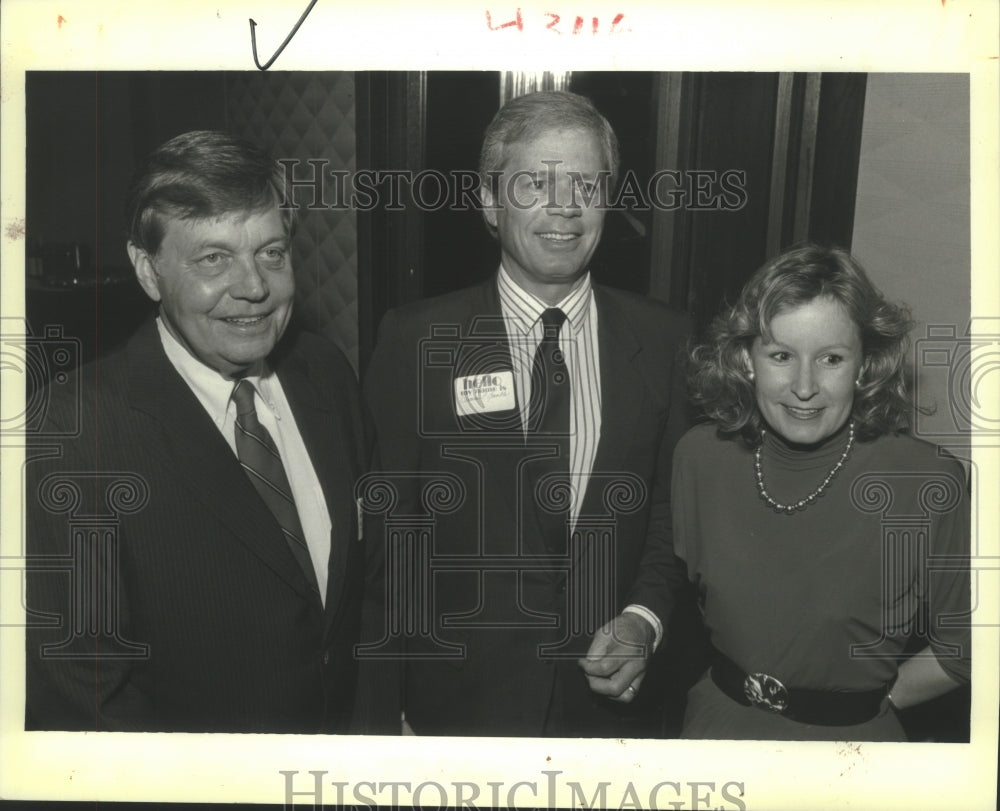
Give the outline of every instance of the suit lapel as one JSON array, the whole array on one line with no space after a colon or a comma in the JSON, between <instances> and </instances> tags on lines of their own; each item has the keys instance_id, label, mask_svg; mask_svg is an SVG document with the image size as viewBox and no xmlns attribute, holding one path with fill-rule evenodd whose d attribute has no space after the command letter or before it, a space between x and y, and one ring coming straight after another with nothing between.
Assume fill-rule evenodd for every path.
<instances>
[{"instance_id":1,"label":"suit lapel","mask_svg":"<svg viewBox=\"0 0 1000 811\"><path fill-rule=\"evenodd\" d=\"M530 396L530 392L520 392L513 411L494 414L494 423L490 430L481 434L488 442L492 438L492 446L483 452L486 472L493 477L485 486L490 489L485 502L496 501L496 492L502 493L502 511L513 517L521 553L545 558L553 553L546 541L547 533L561 531L562 523L558 523L559 530L555 530L552 516L543 514L530 485L536 478L537 470L532 470L532 466L544 465L545 443L526 441L521 419L520 398ZM481 289L481 294L465 334L473 338L467 348L466 355L487 343L491 345L495 362L492 371L513 370L511 355L514 351L525 353L521 360L529 369L533 361L533 352L527 352L524 346L511 345L504 318L495 276ZM555 548L561 548L562 544L556 541Z\"/></svg>"},{"instance_id":2,"label":"suit lapel","mask_svg":"<svg viewBox=\"0 0 1000 811\"><path fill-rule=\"evenodd\" d=\"M513 374L510 344L494 281L482 288L479 302L466 322L458 350L455 368L455 378L507 372ZM457 418L461 430L470 432L485 431L514 435L520 431L519 400L515 387L515 400L513 409ZM455 394L453 388L450 394L453 401Z\"/></svg>"},{"instance_id":3,"label":"suit lapel","mask_svg":"<svg viewBox=\"0 0 1000 811\"><path fill-rule=\"evenodd\" d=\"M352 437L345 435L345 425L335 404L323 398L310 379L308 366L299 358L292 358L278 366L277 372L314 469L321 485L332 524L326 600L327 618L334 616L343 590L350 544L356 540L357 517L351 495L359 472L356 468L353 451L354 442Z\"/></svg>"},{"instance_id":4,"label":"suit lapel","mask_svg":"<svg viewBox=\"0 0 1000 811\"><path fill-rule=\"evenodd\" d=\"M647 386L638 363L641 347L629 326L627 314L621 311L603 289L595 285L594 289L598 318L598 340L601 383L601 434L580 515L601 515L607 511L603 503L604 476L626 468L624 464L635 437L635 429L644 401L648 397Z\"/></svg>"},{"instance_id":5,"label":"suit lapel","mask_svg":"<svg viewBox=\"0 0 1000 811\"><path fill-rule=\"evenodd\" d=\"M519 465L524 455L524 436L521 423L520 399L525 393L516 393L514 409L473 417L459 418L460 429L469 439L481 442L479 449L473 452L482 463L483 486L482 505L486 510L485 521L495 521L499 518L492 511L514 517L515 536L521 541L520 552L526 551L525 546L536 552L535 533L527 530L537 525L533 511L519 515L517 509L523 495L519 484ZM456 374L460 376L485 372L513 372L510 342L502 312L495 276L480 288L480 294L465 325Z\"/></svg>"},{"instance_id":6,"label":"suit lapel","mask_svg":"<svg viewBox=\"0 0 1000 811\"><path fill-rule=\"evenodd\" d=\"M159 446L166 464L172 468L171 480L189 491L190 496L230 530L248 549L300 594L309 597L311 592L305 576L284 543L276 521L243 472L233 452L196 397L171 364L163 351L154 321L150 320L129 343L129 402L132 407L149 415L159 425L160 435L147 438L151 446L155 443Z\"/></svg>"}]
</instances>

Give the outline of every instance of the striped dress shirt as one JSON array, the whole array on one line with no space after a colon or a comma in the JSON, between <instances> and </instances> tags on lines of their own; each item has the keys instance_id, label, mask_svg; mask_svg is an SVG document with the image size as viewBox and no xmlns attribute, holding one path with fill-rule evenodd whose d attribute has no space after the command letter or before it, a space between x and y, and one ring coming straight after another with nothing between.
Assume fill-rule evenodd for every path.
<instances>
[{"instance_id":1,"label":"striped dress shirt","mask_svg":"<svg viewBox=\"0 0 1000 811\"><path fill-rule=\"evenodd\" d=\"M509 342L515 384L521 416L522 430L526 430L534 354L544 335L541 314L550 307L561 308L567 317L559 336L560 348L566 359L571 384L570 463L570 479L573 484L573 498L571 506L571 521L574 526L578 518L595 459L601 431L601 387L598 334L598 317L589 271L581 278L567 296L557 303L549 305L518 286L501 266L498 276L498 291ZM623 612L638 614L653 627L655 634L653 648L657 648L662 640L663 628L659 618L646 607L633 604L625 607Z\"/></svg>"},{"instance_id":2,"label":"striped dress shirt","mask_svg":"<svg viewBox=\"0 0 1000 811\"><path fill-rule=\"evenodd\" d=\"M570 513L574 525L578 517L595 458L601 430L601 387L597 333L597 315L589 273L583 276L568 295L556 304L549 305L519 287L502 267L498 276L498 290L509 341L516 390L521 415L522 429L526 431L533 362L536 350L543 337L542 313L551 306L563 310L567 317L559 335L560 348L566 360L571 389L569 471L574 490Z\"/></svg>"}]
</instances>

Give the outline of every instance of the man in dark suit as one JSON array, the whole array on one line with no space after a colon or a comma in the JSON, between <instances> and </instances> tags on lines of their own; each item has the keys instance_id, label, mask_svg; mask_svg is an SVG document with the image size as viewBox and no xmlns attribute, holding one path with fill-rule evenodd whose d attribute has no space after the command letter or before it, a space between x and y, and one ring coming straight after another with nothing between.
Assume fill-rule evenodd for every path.
<instances>
[{"instance_id":1,"label":"man in dark suit","mask_svg":"<svg viewBox=\"0 0 1000 811\"><path fill-rule=\"evenodd\" d=\"M157 319L148 323L119 350L79 370L69 396L50 393L45 425L29 451L26 474L28 576L27 729L317 733L346 730L357 682L353 652L360 621L363 557L353 488L366 460L358 389L353 371L337 349L310 334L286 334L295 289L290 253L293 211L278 207L284 198L283 173L273 160L249 143L217 132L188 132L155 149L136 173L128 198L129 254L142 289L159 305Z\"/></svg>"},{"instance_id":2,"label":"man in dark suit","mask_svg":"<svg viewBox=\"0 0 1000 811\"><path fill-rule=\"evenodd\" d=\"M612 128L587 99L570 93L537 93L509 101L487 129L479 165L486 226L500 239L501 269L485 284L390 311L383 322L364 390L376 423L382 470L365 499L370 511L381 513L386 529L377 540L375 570L361 656L391 700L365 702L390 711L375 721L383 732L399 731L399 705L405 714L403 729L417 734L627 736L651 733L627 706L638 694L651 653L661 645L683 571L672 554L669 507L670 463L673 446L686 427L683 386L677 355L685 339L686 321L651 300L591 284L587 266L601 237L605 208L618 171L618 146Z\"/></svg>"}]
</instances>

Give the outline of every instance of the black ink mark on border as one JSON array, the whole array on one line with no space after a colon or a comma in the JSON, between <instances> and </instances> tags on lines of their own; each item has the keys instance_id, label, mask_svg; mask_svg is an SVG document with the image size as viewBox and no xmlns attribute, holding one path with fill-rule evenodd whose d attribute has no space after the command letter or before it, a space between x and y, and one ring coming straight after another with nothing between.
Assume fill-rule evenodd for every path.
<instances>
[{"instance_id":1,"label":"black ink mark on border","mask_svg":"<svg viewBox=\"0 0 1000 811\"><path fill-rule=\"evenodd\" d=\"M254 19L250 18L250 31L253 59L259 70L266 71L274 62L283 51L300 27L315 5L318 0L312 0L288 35L275 52L271 58L266 64L262 66L258 58L255 30L257 24Z\"/></svg>"}]
</instances>

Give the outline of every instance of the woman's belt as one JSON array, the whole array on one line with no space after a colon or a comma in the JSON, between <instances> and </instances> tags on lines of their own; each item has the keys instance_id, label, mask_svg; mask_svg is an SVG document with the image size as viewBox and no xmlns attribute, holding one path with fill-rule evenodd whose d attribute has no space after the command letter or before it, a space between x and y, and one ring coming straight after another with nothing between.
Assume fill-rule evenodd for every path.
<instances>
[{"instance_id":1,"label":"woman's belt","mask_svg":"<svg viewBox=\"0 0 1000 811\"><path fill-rule=\"evenodd\" d=\"M853 725L869 721L879 714L881 703L889 691L891 685L868 691L830 691L787 687L776 678L764 673L747 674L733 661L716 649L710 676L718 688L729 697L741 705L756 707L801 723L835 726Z\"/></svg>"}]
</instances>

